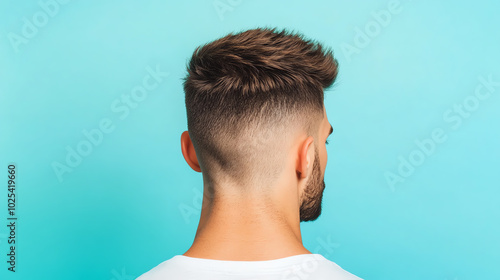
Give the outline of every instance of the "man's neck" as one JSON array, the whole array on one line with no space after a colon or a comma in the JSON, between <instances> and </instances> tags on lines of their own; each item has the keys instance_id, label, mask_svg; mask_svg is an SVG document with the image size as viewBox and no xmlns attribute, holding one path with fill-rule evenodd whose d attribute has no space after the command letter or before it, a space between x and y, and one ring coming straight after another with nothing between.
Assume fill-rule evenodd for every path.
<instances>
[{"instance_id":1,"label":"man's neck","mask_svg":"<svg viewBox=\"0 0 500 280\"><path fill-rule=\"evenodd\" d=\"M218 200L218 203L211 204L205 201L203 206L199 224L195 239L190 249L183 254L190 257L221 260L246 261L257 261L277 259L302 254L312 254L302 244L298 211L280 211L269 205L257 204L250 202L255 200L246 198L246 200L225 202Z\"/></svg>"}]
</instances>

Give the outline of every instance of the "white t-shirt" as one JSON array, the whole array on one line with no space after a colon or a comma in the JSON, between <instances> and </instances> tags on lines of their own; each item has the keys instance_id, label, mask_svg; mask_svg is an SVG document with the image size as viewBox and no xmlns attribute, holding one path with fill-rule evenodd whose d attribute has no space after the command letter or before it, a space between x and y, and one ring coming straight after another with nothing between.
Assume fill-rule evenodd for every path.
<instances>
[{"instance_id":1,"label":"white t-shirt","mask_svg":"<svg viewBox=\"0 0 500 280\"><path fill-rule=\"evenodd\" d=\"M319 254L302 254L278 259L262 261L230 261L195 258L182 255L177 255L161 263L149 271L141 275L135 280L227 280L324 280L362 280L362 279L344 270L338 265Z\"/></svg>"}]
</instances>

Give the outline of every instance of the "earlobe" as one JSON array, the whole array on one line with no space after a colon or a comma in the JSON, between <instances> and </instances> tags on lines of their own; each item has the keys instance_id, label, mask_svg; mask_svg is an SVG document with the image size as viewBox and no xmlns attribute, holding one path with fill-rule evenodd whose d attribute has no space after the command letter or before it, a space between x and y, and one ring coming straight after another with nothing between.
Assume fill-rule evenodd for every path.
<instances>
[{"instance_id":1,"label":"earlobe","mask_svg":"<svg viewBox=\"0 0 500 280\"><path fill-rule=\"evenodd\" d=\"M189 135L188 131L184 131L181 135L181 148L184 158L190 167L194 170L198 172L201 172L201 168L200 168L195 150Z\"/></svg>"}]
</instances>

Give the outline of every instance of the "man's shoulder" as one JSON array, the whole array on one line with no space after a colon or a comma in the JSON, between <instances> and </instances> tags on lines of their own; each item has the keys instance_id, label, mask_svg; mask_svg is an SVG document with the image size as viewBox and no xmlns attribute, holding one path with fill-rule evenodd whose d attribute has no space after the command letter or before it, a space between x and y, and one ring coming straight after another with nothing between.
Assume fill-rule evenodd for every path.
<instances>
[{"instance_id":1,"label":"man's shoulder","mask_svg":"<svg viewBox=\"0 0 500 280\"><path fill-rule=\"evenodd\" d=\"M323 256L319 254L312 254L308 258L304 258L299 268L296 265L293 277L285 278L283 279L328 279L351 280L362 280L362 279L352 274L344 269L334 262L327 259Z\"/></svg>"},{"instance_id":2,"label":"man's shoulder","mask_svg":"<svg viewBox=\"0 0 500 280\"><path fill-rule=\"evenodd\" d=\"M222 261L206 259L200 259L177 255L159 264L136 279L136 280L183 279L246 279L250 276L255 277L251 279L275 279L282 280L311 279L320 280L324 279L353 280L362 280L362 279L346 271L334 262L327 259L319 254L303 254L275 260L246 262L236 261Z\"/></svg>"}]
</instances>

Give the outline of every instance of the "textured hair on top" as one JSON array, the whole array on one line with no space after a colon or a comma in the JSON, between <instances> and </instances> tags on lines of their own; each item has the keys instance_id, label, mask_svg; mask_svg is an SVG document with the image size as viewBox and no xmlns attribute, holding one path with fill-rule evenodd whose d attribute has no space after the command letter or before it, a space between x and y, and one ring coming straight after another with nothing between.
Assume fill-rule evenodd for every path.
<instances>
[{"instance_id":1,"label":"textured hair on top","mask_svg":"<svg viewBox=\"0 0 500 280\"><path fill-rule=\"evenodd\" d=\"M273 142L282 143L291 125L298 126L310 135L316 135L319 123L323 118L324 90L330 87L335 81L338 71L338 64L331 50L323 48L321 44L305 39L299 34L273 28L257 28L235 34L231 33L217 40L196 48L187 66L187 75L184 79L185 102L187 114L188 130L204 173L223 172L237 181L255 179L257 173L261 172L260 176L274 176L280 167L275 165L286 156L279 153L280 144L273 146Z\"/></svg>"}]
</instances>

